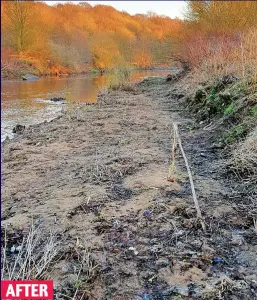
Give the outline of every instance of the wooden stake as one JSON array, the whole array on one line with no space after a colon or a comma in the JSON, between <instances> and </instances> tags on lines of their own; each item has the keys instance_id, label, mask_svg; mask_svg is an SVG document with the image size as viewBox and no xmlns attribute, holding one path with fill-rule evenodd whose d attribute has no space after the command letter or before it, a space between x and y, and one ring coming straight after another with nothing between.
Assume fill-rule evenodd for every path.
<instances>
[{"instance_id":1,"label":"wooden stake","mask_svg":"<svg viewBox=\"0 0 257 300\"><path fill-rule=\"evenodd\" d=\"M202 217L202 214L200 209L199 202L198 202L195 190L192 174L189 166L188 161L182 146L181 138L180 138L177 124L172 122L174 133L175 137L176 136L182 155L184 159L188 174L190 182L192 193L193 198L195 206L197 213L197 217L200 221L203 231L206 231L206 227Z\"/></svg>"}]
</instances>

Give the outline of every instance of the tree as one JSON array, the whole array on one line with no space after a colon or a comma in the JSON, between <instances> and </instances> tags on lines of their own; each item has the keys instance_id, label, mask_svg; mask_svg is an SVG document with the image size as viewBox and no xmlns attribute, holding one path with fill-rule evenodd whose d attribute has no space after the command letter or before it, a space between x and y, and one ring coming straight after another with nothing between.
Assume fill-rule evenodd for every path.
<instances>
[{"instance_id":1,"label":"tree","mask_svg":"<svg viewBox=\"0 0 257 300\"><path fill-rule=\"evenodd\" d=\"M169 41L178 31L176 26L180 27L180 21L173 20L167 17L163 17L153 14L132 16L125 12L120 12L109 6L103 5L92 6L83 1L78 5L72 3L60 4L50 6L43 2L14 0L1 2L2 22L2 34L1 39L2 47L6 47L4 53L11 53L8 58L15 58L25 67L33 68L41 73L49 73L53 69L62 72L86 71L91 67L106 69L117 67L134 63L141 67L145 67L155 64L163 64L171 47Z\"/></svg>"},{"instance_id":2,"label":"tree","mask_svg":"<svg viewBox=\"0 0 257 300\"><path fill-rule=\"evenodd\" d=\"M29 46L33 38L33 24L32 26L34 8L34 4L31 0L30 2L16 0L6 3L5 12L4 16L6 17L6 21L8 25L9 30L8 31L9 43L17 52L19 54L26 50Z\"/></svg>"},{"instance_id":3,"label":"tree","mask_svg":"<svg viewBox=\"0 0 257 300\"><path fill-rule=\"evenodd\" d=\"M117 44L111 37L101 33L98 33L91 37L90 43L90 47L92 54L92 59L93 67L100 70L105 69L110 69L114 67L115 67L116 63L120 58L120 53Z\"/></svg>"}]
</instances>

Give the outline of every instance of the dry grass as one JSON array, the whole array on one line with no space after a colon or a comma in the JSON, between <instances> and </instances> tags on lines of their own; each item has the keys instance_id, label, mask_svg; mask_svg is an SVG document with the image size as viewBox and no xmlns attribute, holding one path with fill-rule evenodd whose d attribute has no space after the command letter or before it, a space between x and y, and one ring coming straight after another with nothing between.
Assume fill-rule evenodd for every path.
<instances>
[{"instance_id":1,"label":"dry grass","mask_svg":"<svg viewBox=\"0 0 257 300\"><path fill-rule=\"evenodd\" d=\"M122 67L116 68L112 70L110 78L110 82L108 84L110 90L117 90L119 89L131 91L133 88L131 84L130 85L131 77L131 73L132 69L129 67L123 66L125 67Z\"/></svg>"},{"instance_id":2,"label":"dry grass","mask_svg":"<svg viewBox=\"0 0 257 300\"><path fill-rule=\"evenodd\" d=\"M109 89L113 91L120 91L131 92L135 92L135 86L131 83L121 83L123 84L112 85Z\"/></svg>"},{"instance_id":3,"label":"dry grass","mask_svg":"<svg viewBox=\"0 0 257 300\"><path fill-rule=\"evenodd\" d=\"M13 230L6 225L2 230L2 241L1 274L2 272L1 280L28 280L48 278L53 265L61 256L61 252L63 252L65 247L65 240L58 241L57 236L54 232L45 230L41 223L40 225L36 226L32 223L26 236L19 235L19 242L13 240ZM70 255L69 262L73 260L74 270L76 277L75 283L58 287L57 294L65 299L87 299L89 283L99 274L99 266L92 257L92 251L90 247L88 247L88 241L82 241L77 238L77 239L71 252L67 252L66 255Z\"/></svg>"},{"instance_id":4,"label":"dry grass","mask_svg":"<svg viewBox=\"0 0 257 300\"><path fill-rule=\"evenodd\" d=\"M85 240L83 241L77 238L76 244L73 250L72 256L76 256L77 258L75 264L77 266L76 271L76 279L74 283L70 284L65 284L59 288L56 294L60 297L66 299L80 300L87 299L91 294L88 289L91 282L98 276L99 272L99 265L94 261L92 253L92 249L86 245L88 245L88 241Z\"/></svg>"},{"instance_id":5,"label":"dry grass","mask_svg":"<svg viewBox=\"0 0 257 300\"><path fill-rule=\"evenodd\" d=\"M248 136L244 142L237 148L232 152L232 157L229 161L230 168L238 174L238 175L245 174L252 177L250 178L253 180L257 179L257 126L250 136Z\"/></svg>"},{"instance_id":6,"label":"dry grass","mask_svg":"<svg viewBox=\"0 0 257 300\"><path fill-rule=\"evenodd\" d=\"M244 78L256 76L257 62L257 29L252 29L247 32L237 36L224 36L209 38L202 35L196 36L186 43L187 55L194 72L195 82L199 82L220 76L231 74Z\"/></svg>"},{"instance_id":7,"label":"dry grass","mask_svg":"<svg viewBox=\"0 0 257 300\"><path fill-rule=\"evenodd\" d=\"M123 176L122 172L120 170L112 168L109 166L104 165L97 163L93 167L86 171L86 176L90 176L89 177L90 182L95 183L105 182L110 181L119 181Z\"/></svg>"},{"instance_id":8,"label":"dry grass","mask_svg":"<svg viewBox=\"0 0 257 300\"><path fill-rule=\"evenodd\" d=\"M46 233L41 225L36 226L32 223L27 235L23 236L21 244L17 246L12 244L11 237L8 233L8 227L5 225L3 236L2 248L1 271L2 274L1 279L12 280L38 279L43 277L58 254L61 248L56 235L51 231Z\"/></svg>"},{"instance_id":9,"label":"dry grass","mask_svg":"<svg viewBox=\"0 0 257 300\"><path fill-rule=\"evenodd\" d=\"M123 84L120 86L120 90L128 92L134 92L135 90L135 88L134 84L130 83L125 83L127 84Z\"/></svg>"}]
</instances>

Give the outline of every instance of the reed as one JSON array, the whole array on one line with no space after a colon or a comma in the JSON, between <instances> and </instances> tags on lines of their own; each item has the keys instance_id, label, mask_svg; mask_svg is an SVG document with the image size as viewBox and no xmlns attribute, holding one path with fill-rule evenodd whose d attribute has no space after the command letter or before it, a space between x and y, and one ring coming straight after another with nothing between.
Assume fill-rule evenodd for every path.
<instances>
[{"instance_id":1,"label":"reed","mask_svg":"<svg viewBox=\"0 0 257 300\"><path fill-rule=\"evenodd\" d=\"M109 89L114 90L121 89L125 89L131 86L131 75L133 68L129 66L124 66L120 67L117 67L111 70L111 75L109 81L107 85Z\"/></svg>"}]
</instances>

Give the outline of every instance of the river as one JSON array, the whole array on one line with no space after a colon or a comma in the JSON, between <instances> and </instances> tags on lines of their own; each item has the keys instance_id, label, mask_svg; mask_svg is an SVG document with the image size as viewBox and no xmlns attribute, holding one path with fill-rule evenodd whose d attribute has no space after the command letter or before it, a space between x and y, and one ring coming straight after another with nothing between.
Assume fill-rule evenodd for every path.
<instances>
[{"instance_id":1,"label":"river","mask_svg":"<svg viewBox=\"0 0 257 300\"><path fill-rule=\"evenodd\" d=\"M16 124L19 124L27 126L51 120L61 114L65 106L65 103L55 103L49 100L54 97L63 97L72 102L91 103L97 102L97 95L101 89L108 85L111 79L109 74L103 75L95 75L89 74L91 75L40 78L39 80L33 81L10 80L2 81L1 98L1 111L2 115L1 134L1 142L8 137L13 138L12 130ZM163 76L169 74L172 70L151 70L147 71L133 71L131 77L132 82L140 81L144 76Z\"/></svg>"}]
</instances>

